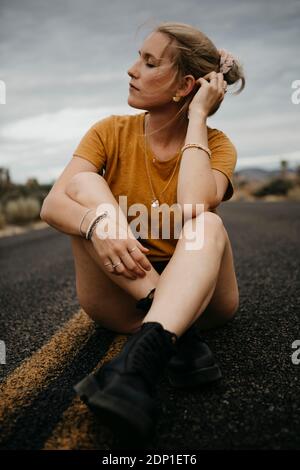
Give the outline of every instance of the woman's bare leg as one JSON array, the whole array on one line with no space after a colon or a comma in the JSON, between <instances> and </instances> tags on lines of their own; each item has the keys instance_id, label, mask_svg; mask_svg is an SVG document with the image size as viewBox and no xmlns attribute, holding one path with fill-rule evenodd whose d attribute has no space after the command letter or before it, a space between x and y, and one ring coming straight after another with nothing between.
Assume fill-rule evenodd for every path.
<instances>
[{"instance_id":1,"label":"woman's bare leg","mask_svg":"<svg viewBox=\"0 0 300 470\"><path fill-rule=\"evenodd\" d=\"M205 228L204 244L201 250L189 251L185 250L185 235L178 241L174 254L161 276L152 267L151 271L145 271L145 277L134 280L112 274L105 270L105 275L129 294L136 300L146 296L150 290L156 287L155 297L151 308L143 321L158 321L168 330L174 332L179 336L203 314L207 316L211 303L218 297L218 305L214 302L211 314L216 313L211 325L207 318L205 322L208 328L226 321L233 315L237 307L233 308L228 303L228 298L236 298L233 283L228 283L229 297L225 294L224 285L227 270L236 283L231 250L226 250L229 240L221 218L217 215L206 211L202 216L189 220L184 227L187 237L195 232L197 224L204 224ZM85 173L71 183L67 190L68 195L87 207L97 207L101 202L112 203L118 207L117 203L104 179L98 175L91 173ZM99 266L104 270L91 243L83 240L87 251ZM224 272L220 282L218 282L220 272ZM225 315L222 314L222 300L224 304ZM188 272L188 276L181 275ZM229 292L231 287L233 292Z\"/></svg>"},{"instance_id":2,"label":"woman's bare leg","mask_svg":"<svg viewBox=\"0 0 300 470\"><path fill-rule=\"evenodd\" d=\"M96 173L88 172L82 172L71 179L66 189L66 194L74 200L89 208L96 208L102 203L111 204L118 212L119 206L104 178ZM146 296L156 285L160 276L153 267L148 271L144 271L145 275L134 280L129 279L122 275L111 273L103 266L101 261L94 248L92 242L85 240L85 248L98 265L109 278L120 287L130 294L134 299L138 300Z\"/></svg>"},{"instance_id":3,"label":"woman's bare leg","mask_svg":"<svg viewBox=\"0 0 300 470\"><path fill-rule=\"evenodd\" d=\"M239 290L235 270L233 253L229 237L226 230L226 238L227 240L223 255L216 285L214 292L208 304L203 313L198 318L196 322L201 331L203 331L222 326L232 320L238 310L239 304Z\"/></svg>"},{"instance_id":4,"label":"woman's bare leg","mask_svg":"<svg viewBox=\"0 0 300 470\"><path fill-rule=\"evenodd\" d=\"M186 235L188 236L195 232L197 224L204 224L204 243L201 249L192 251L185 248L185 236L178 240L175 251L169 263L161 275L157 285L153 302L151 307L144 319L143 322L158 321L168 330L174 332L179 336L196 321L209 305L216 288L222 261L229 261L224 259L224 253L228 241L226 231L221 218L216 214L209 212L205 212L185 223ZM223 304L225 315L232 316L237 308L237 303L234 307ZM219 302L225 301L226 296L219 296ZM221 313L222 305L215 305ZM218 292L225 287L220 284ZM228 314L228 308L233 309Z\"/></svg>"},{"instance_id":5,"label":"woman's bare leg","mask_svg":"<svg viewBox=\"0 0 300 470\"><path fill-rule=\"evenodd\" d=\"M86 249L87 241L78 236L72 236L71 240L74 259L76 278L76 288L78 300L83 309L95 322L103 327L120 334L130 334L139 329L146 312L136 308L136 300L107 276Z\"/></svg>"}]
</instances>

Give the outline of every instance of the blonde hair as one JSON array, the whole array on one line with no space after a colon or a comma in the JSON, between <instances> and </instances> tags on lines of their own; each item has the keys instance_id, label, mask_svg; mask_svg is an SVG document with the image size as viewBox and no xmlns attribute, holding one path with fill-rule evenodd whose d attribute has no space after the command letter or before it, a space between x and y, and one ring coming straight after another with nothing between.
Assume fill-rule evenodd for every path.
<instances>
[{"instance_id":1,"label":"blonde hair","mask_svg":"<svg viewBox=\"0 0 300 470\"><path fill-rule=\"evenodd\" d=\"M220 55L217 48L209 38L202 32L188 24L172 22L163 22L156 27L152 32L159 32L167 35L170 39L169 45L176 72L172 82L180 81L185 75L191 75L196 79L200 78L213 71L220 72ZM232 85L241 80L241 87L233 94L239 94L245 88L245 78L242 65L236 58L230 70L223 75L228 85ZM183 104L177 115L186 115L189 105L198 89L196 87L188 96L183 99ZM216 112L220 105L209 114L209 117Z\"/></svg>"}]
</instances>

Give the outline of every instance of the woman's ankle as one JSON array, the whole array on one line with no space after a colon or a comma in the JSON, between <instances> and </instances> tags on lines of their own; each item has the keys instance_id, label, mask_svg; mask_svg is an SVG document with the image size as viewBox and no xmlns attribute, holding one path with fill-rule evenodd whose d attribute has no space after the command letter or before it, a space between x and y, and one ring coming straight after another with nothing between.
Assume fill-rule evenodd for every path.
<instances>
[{"instance_id":1,"label":"woman's ankle","mask_svg":"<svg viewBox=\"0 0 300 470\"><path fill-rule=\"evenodd\" d=\"M144 310L147 313L151 306L154 298L155 288L151 289L147 296L137 301L136 305L136 309L137 308Z\"/></svg>"}]
</instances>

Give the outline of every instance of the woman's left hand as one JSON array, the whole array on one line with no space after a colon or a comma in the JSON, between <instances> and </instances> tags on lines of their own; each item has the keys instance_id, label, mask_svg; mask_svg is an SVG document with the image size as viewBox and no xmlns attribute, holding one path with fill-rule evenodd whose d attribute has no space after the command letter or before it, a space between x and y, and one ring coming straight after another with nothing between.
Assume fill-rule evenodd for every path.
<instances>
[{"instance_id":1,"label":"woman's left hand","mask_svg":"<svg viewBox=\"0 0 300 470\"><path fill-rule=\"evenodd\" d=\"M197 92L194 96L189 106L189 115L195 111L205 115L207 117L210 113L212 111L219 106L220 102L224 99L227 87L227 83L224 79L222 73L211 72L203 77L195 81L201 86Z\"/></svg>"}]
</instances>

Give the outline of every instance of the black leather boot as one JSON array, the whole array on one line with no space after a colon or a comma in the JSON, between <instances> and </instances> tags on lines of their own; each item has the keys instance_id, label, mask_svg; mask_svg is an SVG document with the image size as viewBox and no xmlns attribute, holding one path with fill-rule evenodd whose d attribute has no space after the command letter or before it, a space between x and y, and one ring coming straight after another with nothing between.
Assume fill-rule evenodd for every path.
<instances>
[{"instance_id":1,"label":"black leather boot","mask_svg":"<svg viewBox=\"0 0 300 470\"><path fill-rule=\"evenodd\" d=\"M159 322L147 322L142 325L141 329L130 337L121 352L116 358L105 364L96 372L90 375L74 387L81 399L95 412L102 422L114 431L121 438L134 435L134 437L143 440L147 439L154 428L158 414L158 410L155 398L156 384L171 357L176 351L177 336L163 328Z\"/></svg>"},{"instance_id":2,"label":"black leather boot","mask_svg":"<svg viewBox=\"0 0 300 470\"><path fill-rule=\"evenodd\" d=\"M178 340L178 352L170 360L168 364L167 371L170 384L177 388L194 387L213 382L220 379L222 375L219 365L216 362L213 353L203 339L199 334L195 325L192 325Z\"/></svg>"},{"instance_id":3,"label":"black leather boot","mask_svg":"<svg viewBox=\"0 0 300 470\"><path fill-rule=\"evenodd\" d=\"M209 347L198 333L195 325L192 325L178 340L177 344L178 348L178 352L172 357L168 365L167 370L169 381L171 385L177 388L194 387L213 382L221 378L222 374L220 368L215 360L212 352ZM136 305L147 313L152 304L155 292L155 288L153 288L146 297L138 301Z\"/></svg>"}]
</instances>

